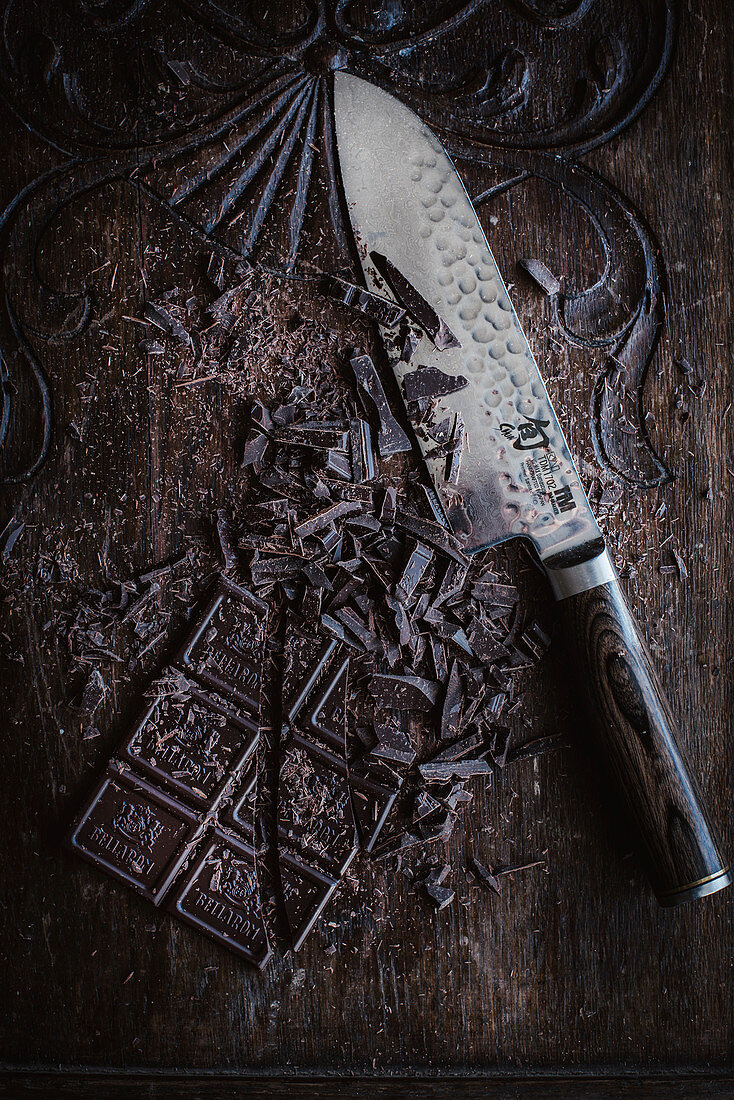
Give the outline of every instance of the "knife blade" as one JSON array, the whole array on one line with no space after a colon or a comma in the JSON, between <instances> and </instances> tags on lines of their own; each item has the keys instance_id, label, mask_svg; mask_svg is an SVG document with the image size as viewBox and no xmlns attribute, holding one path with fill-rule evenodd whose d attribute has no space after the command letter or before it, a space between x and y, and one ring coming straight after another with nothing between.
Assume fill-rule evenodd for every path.
<instances>
[{"instance_id":1,"label":"knife blade","mask_svg":"<svg viewBox=\"0 0 734 1100\"><path fill-rule=\"evenodd\" d=\"M344 72L334 73L334 115L341 179L367 288L394 299L415 321L420 336L408 363L402 357L403 337L383 327L380 331L435 491L435 506L470 555L518 536L531 543L547 575L566 624L568 644L575 652L596 736L595 753L603 769L615 778L616 805L626 816L642 862L660 903L667 906L720 890L731 882L700 793L679 748L676 724L644 642L629 611L613 565L539 371L482 228L455 167L435 134L404 104L378 87Z\"/></svg>"}]
</instances>

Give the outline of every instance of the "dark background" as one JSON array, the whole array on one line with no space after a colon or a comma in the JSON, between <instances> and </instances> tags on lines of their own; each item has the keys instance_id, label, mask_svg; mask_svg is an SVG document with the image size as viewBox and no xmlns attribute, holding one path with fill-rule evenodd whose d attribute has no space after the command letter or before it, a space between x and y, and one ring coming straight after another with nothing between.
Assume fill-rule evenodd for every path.
<instances>
[{"instance_id":1,"label":"dark background","mask_svg":"<svg viewBox=\"0 0 734 1100\"><path fill-rule=\"evenodd\" d=\"M100 737L84 741L57 617L76 592L174 556L237 483L238 396L215 380L196 393L169 388L157 362L139 351L141 302L169 286L194 287L211 248L196 208L172 211L168 181L191 178L217 145L217 121L250 80L256 27L289 28L301 5L238 5L239 21L208 4L38 4L25 0L4 8L2 202L12 204L2 224L3 349L13 405L6 450L10 472L28 470L42 446L45 420L52 425L49 456L32 478L6 487L4 514L27 525L4 566L2 819L2 1055L9 1097L65 1083L70 1095L236 1095L226 1080L80 1079L81 1070L233 1074L490 1075L497 1096L727 1096L732 1094L731 891L670 911L660 910L571 751L527 761L474 801L446 856L459 869L471 849L503 864L546 857L548 865L515 877L497 899L464 883L452 908L433 915L392 868L359 864L355 892L339 895L298 956L277 957L262 975L63 853L63 833L118 740L145 678L119 676L98 719ZM731 14L726 0L702 4L508 1L500 4L383 4L376 20L355 3L352 34L323 34L306 54L285 38L279 53L318 76L334 59L390 88L455 137L448 139L473 196L509 179L477 208L593 496L639 618L680 716L686 746L731 853L731 423ZM550 653L526 684L525 716L536 735L567 729L584 736L558 632ZM611 353L626 365L631 396L595 449L588 403ZM530 255L560 275L575 343L564 338L550 304L517 264ZM304 224L305 263L338 248L326 205L315 197ZM501 554L534 614L552 623L552 607L532 571L509 549ZM296 299L303 315L323 307L291 285L272 306L276 337ZM173 79L164 58L193 59L210 86ZM279 210L256 258L279 267ZM237 225L212 236L236 253ZM43 412L41 369L54 399L49 418ZM328 1085L298 1086L301 1095L332 1095ZM90 287L88 317L74 292ZM59 170L25 195L22 189L51 169ZM372 1080L370 1096L393 1091Z\"/></svg>"}]
</instances>

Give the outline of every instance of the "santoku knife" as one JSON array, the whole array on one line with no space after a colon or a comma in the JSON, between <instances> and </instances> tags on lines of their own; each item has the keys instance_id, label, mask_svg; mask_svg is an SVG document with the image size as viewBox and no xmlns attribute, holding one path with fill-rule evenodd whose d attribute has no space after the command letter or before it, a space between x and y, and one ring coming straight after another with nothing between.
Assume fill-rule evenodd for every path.
<instances>
[{"instance_id":1,"label":"santoku knife","mask_svg":"<svg viewBox=\"0 0 734 1100\"><path fill-rule=\"evenodd\" d=\"M558 602L588 698L598 757L615 782L616 794L659 902L667 906L715 892L731 883L698 788L677 745L675 720L630 611L539 372L471 202L452 163L437 137L414 113L388 93L347 73L335 73L334 112L342 183L368 289L396 299L420 324L422 334L408 364L394 330L381 331L404 398L413 397L409 412L421 407L420 394L444 391L434 399L433 432L413 423L444 517L469 554L518 536L532 542Z\"/></svg>"}]
</instances>

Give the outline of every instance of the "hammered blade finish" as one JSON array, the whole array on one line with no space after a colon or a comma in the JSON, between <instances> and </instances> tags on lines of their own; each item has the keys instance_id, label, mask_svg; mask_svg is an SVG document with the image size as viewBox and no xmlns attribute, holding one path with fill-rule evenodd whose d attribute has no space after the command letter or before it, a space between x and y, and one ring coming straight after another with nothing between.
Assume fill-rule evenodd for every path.
<instances>
[{"instance_id":1,"label":"hammered blade finish","mask_svg":"<svg viewBox=\"0 0 734 1100\"><path fill-rule=\"evenodd\" d=\"M542 560L577 550L601 536L536 364L470 200L453 165L437 138L410 109L376 86L345 73L335 73L335 119L341 176L367 285L385 296L389 290L368 256L373 250L387 257L431 305L462 344L439 351L424 333L408 365L400 359L400 338L384 329L382 335L400 385L407 373L428 365L469 380L464 388L435 400L433 422L464 420L465 444L457 478L446 481L446 455L414 417L415 432L447 519L470 553L517 535L532 540Z\"/></svg>"}]
</instances>

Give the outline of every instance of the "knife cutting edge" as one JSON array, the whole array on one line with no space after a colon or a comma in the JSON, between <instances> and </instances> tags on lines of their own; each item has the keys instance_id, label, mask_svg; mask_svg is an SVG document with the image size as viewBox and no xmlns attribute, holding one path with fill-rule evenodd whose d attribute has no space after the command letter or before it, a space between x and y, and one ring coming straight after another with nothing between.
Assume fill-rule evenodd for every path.
<instances>
[{"instance_id":1,"label":"knife cutting edge","mask_svg":"<svg viewBox=\"0 0 734 1100\"><path fill-rule=\"evenodd\" d=\"M444 516L467 554L475 553L516 536L532 542L555 595L585 689L601 764L614 778L617 797L660 905L669 906L718 891L731 883L700 792L677 743L676 723L644 642L628 608L613 565L531 351L470 200L452 162L436 136L410 109L385 91L348 73L334 73L334 112L341 177L367 288L393 297L416 318L422 307L438 319L433 331L426 323L407 363L395 330L380 329ZM428 426L419 422L430 397L435 414Z\"/></svg>"}]
</instances>

